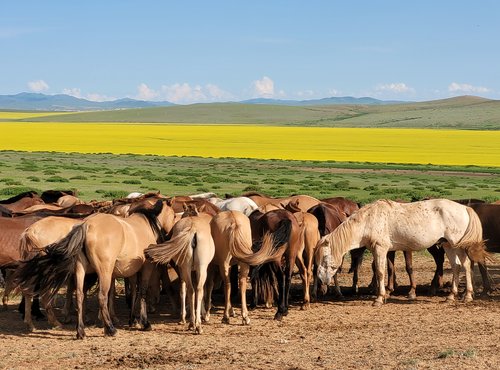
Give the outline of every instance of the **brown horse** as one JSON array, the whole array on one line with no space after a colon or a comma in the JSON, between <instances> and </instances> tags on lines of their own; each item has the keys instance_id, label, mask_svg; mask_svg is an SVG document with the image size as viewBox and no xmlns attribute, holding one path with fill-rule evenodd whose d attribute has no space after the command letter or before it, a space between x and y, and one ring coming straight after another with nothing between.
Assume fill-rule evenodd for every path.
<instances>
[{"instance_id":1,"label":"brown horse","mask_svg":"<svg viewBox=\"0 0 500 370\"><path fill-rule=\"evenodd\" d=\"M2 203L2 207L6 208L7 209L13 213L22 211L32 206L44 204L44 202L39 196L35 195L31 196L29 196L23 197L11 203Z\"/></svg>"},{"instance_id":2,"label":"brown horse","mask_svg":"<svg viewBox=\"0 0 500 370\"><path fill-rule=\"evenodd\" d=\"M250 216L253 244L253 249L264 241L264 237L272 234L274 248L269 254L268 258L263 260L261 263L270 262L269 266L274 276L277 280L278 290L278 309L275 315L275 320L280 320L288 314L291 279L294 265L297 262L304 286L304 306L310 302L306 300L307 271L302 259L297 258L303 247L301 229L296 219L291 212L283 209L270 211L264 214L256 210ZM251 263L248 258L242 258L235 256L238 259L251 265L255 265L255 263ZM262 267L258 266L257 271Z\"/></svg>"},{"instance_id":3,"label":"brown horse","mask_svg":"<svg viewBox=\"0 0 500 370\"><path fill-rule=\"evenodd\" d=\"M333 198L329 198L321 199L321 202L327 203L337 207L338 208L343 212L345 213L347 217L349 217L361 207L360 204L353 201L349 199L342 197L331 197Z\"/></svg>"},{"instance_id":4,"label":"brown horse","mask_svg":"<svg viewBox=\"0 0 500 370\"><path fill-rule=\"evenodd\" d=\"M288 197L278 198L269 197L260 193L254 192L250 192L242 195L251 199L260 207L261 206L269 204L272 204L280 208L282 208L291 202L294 203L298 201L298 204L301 211L306 212L310 208L320 202L319 200L310 196L306 195L296 195Z\"/></svg>"},{"instance_id":5,"label":"brown horse","mask_svg":"<svg viewBox=\"0 0 500 370\"><path fill-rule=\"evenodd\" d=\"M114 277L131 277L141 270L145 262L144 249L151 244L162 240L173 226L174 211L159 199L152 209L139 209L127 218L123 218L107 214L96 214L74 228L67 236L57 243L50 245L46 248L46 255L37 256L30 260L23 262L16 272L16 280L24 292L31 294L35 293L48 294L52 298L71 275L75 274L78 319L77 338L81 339L85 337L83 314L83 301L84 279L86 273L96 272L99 280L99 306L105 334L112 336L116 334L116 330L112 322L108 308L109 291ZM151 326L147 319L146 301L147 281L143 276L141 282L141 323L144 330L149 330ZM136 290L133 289L131 316L131 325L135 318Z\"/></svg>"}]
</instances>

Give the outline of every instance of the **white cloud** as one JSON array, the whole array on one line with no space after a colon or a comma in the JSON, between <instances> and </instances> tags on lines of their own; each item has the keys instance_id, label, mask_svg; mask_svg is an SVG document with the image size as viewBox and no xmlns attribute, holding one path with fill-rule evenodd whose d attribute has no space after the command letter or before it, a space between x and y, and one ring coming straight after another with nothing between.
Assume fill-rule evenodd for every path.
<instances>
[{"instance_id":1,"label":"white cloud","mask_svg":"<svg viewBox=\"0 0 500 370\"><path fill-rule=\"evenodd\" d=\"M221 101L233 99L233 95L214 84L198 85L191 86L189 83L176 83L171 85L162 85L159 92L151 91L157 94L156 96L156 100L166 100L178 104L186 104Z\"/></svg>"},{"instance_id":2,"label":"white cloud","mask_svg":"<svg viewBox=\"0 0 500 370\"><path fill-rule=\"evenodd\" d=\"M69 95L78 98L85 99L91 101L99 102L106 101L116 100L116 98L97 93L91 93L84 95L81 93L81 89L79 88L64 88L62 91L63 94Z\"/></svg>"},{"instance_id":3,"label":"white cloud","mask_svg":"<svg viewBox=\"0 0 500 370\"><path fill-rule=\"evenodd\" d=\"M404 93L408 93L416 91L412 88L406 85L405 83L399 82L400 83L379 84L376 88L377 91L382 92L390 92L399 94Z\"/></svg>"},{"instance_id":4,"label":"white cloud","mask_svg":"<svg viewBox=\"0 0 500 370\"><path fill-rule=\"evenodd\" d=\"M32 81L28 82L28 86L31 91L36 92L41 92L49 89L49 86L45 81L41 80L35 80L37 81Z\"/></svg>"},{"instance_id":5,"label":"white cloud","mask_svg":"<svg viewBox=\"0 0 500 370\"><path fill-rule=\"evenodd\" d=\"M254 90L254 94L258 96L259 97L264 97L269 98L274 96L274 84L273 80L266 76L265 75L262 79L254 81L252 84ZM284 92L280 91L279 92L284 94Z\"/></svg>"},{"instance_id":6,"label":"white cloud","mask_svg":"<svg viewBox=\"0 0 500 370\"><path fill-rule=\"evenodd\" d=\"M454 82L452 82L448 87L448 91L454 93L486 93L491 92L491 89L484 87L479 86L475 86L468 84L462 84Z\"/></svg>"},{"instance_id":7,"label":"white cloud","mask_svg":"<svg viewBox=\"0 0 500 370\"><path fill-rule=\"evenodd\" d=\"M142 100L153 100L158 97L159 94L155 91L149 88L145 83L142 83L137 87L138 91L137 99Z\"/></svg>"}]
</instances>

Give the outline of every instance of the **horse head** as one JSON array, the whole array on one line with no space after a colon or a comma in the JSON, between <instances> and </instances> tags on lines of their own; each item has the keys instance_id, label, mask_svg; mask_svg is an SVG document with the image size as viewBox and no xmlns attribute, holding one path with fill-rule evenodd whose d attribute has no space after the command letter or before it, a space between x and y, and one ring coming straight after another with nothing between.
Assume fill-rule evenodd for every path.
<instances>
[{"instance_id":1,"label":"horse head","mask_svg":"<svg viewBox=\"0 0 500 370\"><path fill-rule=\"evenodd\" d=\"M317 280L323 295L327 294L328 285L331 284L334 276L340 266L341 265L336 266L333 260L332 251L329 238L325 236L318 241L315 253L315 263L317 267Z\"/></svg>"}]
</instances>

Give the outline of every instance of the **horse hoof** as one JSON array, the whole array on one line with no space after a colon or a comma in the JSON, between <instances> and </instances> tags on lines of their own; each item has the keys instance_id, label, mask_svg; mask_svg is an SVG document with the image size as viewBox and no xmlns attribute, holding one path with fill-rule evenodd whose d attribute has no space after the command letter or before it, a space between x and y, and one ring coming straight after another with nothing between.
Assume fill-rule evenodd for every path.
<instances>
[{"instance_id":1,"label":"horse hoof","mask_svg":"<svg viewBox=\"0 0 500 370\"><path fill-rule=\"evenodd\" d=\"M250 321L249 317L246 317L242 319L242 322L243 326L250 325Z\"/></svg>"},{"instance_id":2,"label":"horse hoof","mask_svg":"<svg viewBox=\"0 0 500 370\"><path fill-rule=\"evenodd\" d=\"M416 294L414 293L410 293L407 297L408 300L412 301L416 300Z\"/></svg>"},{"instance_id":3,"label":"horse hoof","mask_svg":"<svg viewBox=\"0 0 500 370\"><path fill-rule=\"evenodd\" d=\"M465 296L463 301L465 302L463 303L469 303L473 301L473 298L470 296Z\"/></svg>"},{"instance_id":4,"label":"horse hoof","mask_svg":"<svg viewBox=\"0 0 500 370\"><path fill-rule=\"evenodd\" d=\"M278 313L275 314L274 319L274 320L281 321L283 317L283 314L278 312Z\"/></svg>"},{"instance_id":5,"label":"horse hoof","mask_svg":"<svg viewBox=\"0 0 500 370\"><path fill-rule=\"evenodd\" d=\"M308 302L306 303L305 303L301 306L301 310L306 310L310 309L310 303Z\"/></svg>"},{"instance_id":6,"label":"horse hoof","mask_svg":"<svg viewBox=\"0 0 500 370\"><path fill-rule=\"evenodd\" d=\"M232 317L236 317L236 313L234 309L235 308L231 308L230 312L230 316Z\"/></svg>"},{"instance_id":7,"label":"horse hoof","mask_svg":"<svg viewBox=\"0 0 500 370\"><path fill-rule=\"evenodd\" d=\"M201 327L202 326L199 326L195 328L195 333L199 335L200 335L204 332L203 331Z\"/></svg>"},{"instance_id":8,"label":"horse hoof","mask_svg":"<svg viewBox=\"0 0 500 370\"><path fill-rule=\"evenodd\" d=\"M452 303L456 302L455 301L455 300L454 296L451 295L447 297L445 302Z\"/></svg>"},{"instance_id":9,"label":"horse hoof","mask_svg":"<svg viewBox=\"0 0 500 370\"><path fill-rule=\"evenodd\" d=\"M113 327L112 326L110 327L105 327L104 332L105 336L110 336L112 337L116 335L117 334L117 330Z\"/></svg>"},{"instance_id":10,"label":"horse hoof","mask_svg":"<svg viewBox=\"0 0 500 370\"><path fill-rule=\"evenodd\" d=\"M141 330L144 331L151 331L152 329L152 327L150 323L148 322L146 322Z\"/></svg>"},{"instance_id":11,"label":"horse hoof","mask_svg":"<svg viewBox=\"0 0 500 370\"><path fill-rule=\"evenodd\" d=\"M180 320L178 323L178 325L185 325L186 323L186 321L184 320Z\"/></svg>"},{"instance_id":12,"label":"horse hoof","mask_svg":"<svg viewBox=\"0 0 500 370\"><path fill-rule=\"evenodd\" d=\"M26 328L28 333L32 333L34 330L34 326L32 325L27 325Z\"/></svg>"},{"instance_id":13,"label":"horse hoof","mask_svg":"<svg viewBox=\"0 0 500 370\"><path fill-rule=\"evenodd\" d=\"M51 327L52 329L56 329L58 330L63 329L63 325L58 321L57 321L53 323L51 323Z\"/></svg>"},{"instance_id":14,"label":"horse hoof","mask_svg":"<svg viewBox=\"0 0 500 370\"><path fill-rule=\"evenodd\" d=\"M377 300L373 302L372 306L377 308L382 306L384 304L380 301Z\"/></svg>"},{"instance_id":15,"label":"horse hoof","mask_svg":"<svg viewBox=\"0 0 500 370\"><path fill-rule=\"evenodd\" d=\"M230 324L230 319L231 318L227 317L224 316L221 321L223 324Z\"/></svg>"},{"instance_id":16,"label":"horse hoof","mask_svg":"<svg viewBox=\"0 0 500 370\"><path fill-rule=\"evenodd\" d=\"M76 337L76 339L81 340L85 339L86 335L84 331L79 332L78 330Z\"/></svg>"}]
</instances>

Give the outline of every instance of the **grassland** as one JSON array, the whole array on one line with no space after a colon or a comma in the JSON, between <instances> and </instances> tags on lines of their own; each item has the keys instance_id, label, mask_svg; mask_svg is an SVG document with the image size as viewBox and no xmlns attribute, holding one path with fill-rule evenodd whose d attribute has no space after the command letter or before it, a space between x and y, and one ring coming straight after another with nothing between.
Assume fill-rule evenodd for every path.
<instances>
[{"instance_id":1,"label":"grassland","mask_svg":"<svg viewBox=\"0 0 500 370\"><path fill-rule=\"evenodd\" d=\"M299 106L258 105L231 103L203 104L155 108L118 110L41 116L33 118L26 117L25 120L60 122L137 122L160 123L191 123L240 124L294 126L337 127L366 127L387 128L391 127L414 128L438 128L484 130L500 130L500 101L467 96L455 98L419 103L384 105L345 105Z\"/></svg>"},{"instance_id":2,"label":"grassland","mask_svg":"<svg viewBox=\"0 0 500 370\"><path fill-rule=\"evenodd\" d=\"M208 191L213 191L222 196L227 193L236 195L246 191L259 191L275 196L283 196L300 193L322 198L332 196L346 196L364 203L375 199L384 198L412 200L427 197L466 198L474 197L492 201L500 198L500 168L457 167L420 165L420 166L385 164L304 161L259 160L249 159L145 156L133 155L89 154L42 152L25 152L3 151L0 155L0 200L29 189L40 191L50 189L78 189L80 197L86 200L116 198L133 191L144 192L158 190L167 195L190 194Z\"/></svg>"}]
</instances>

